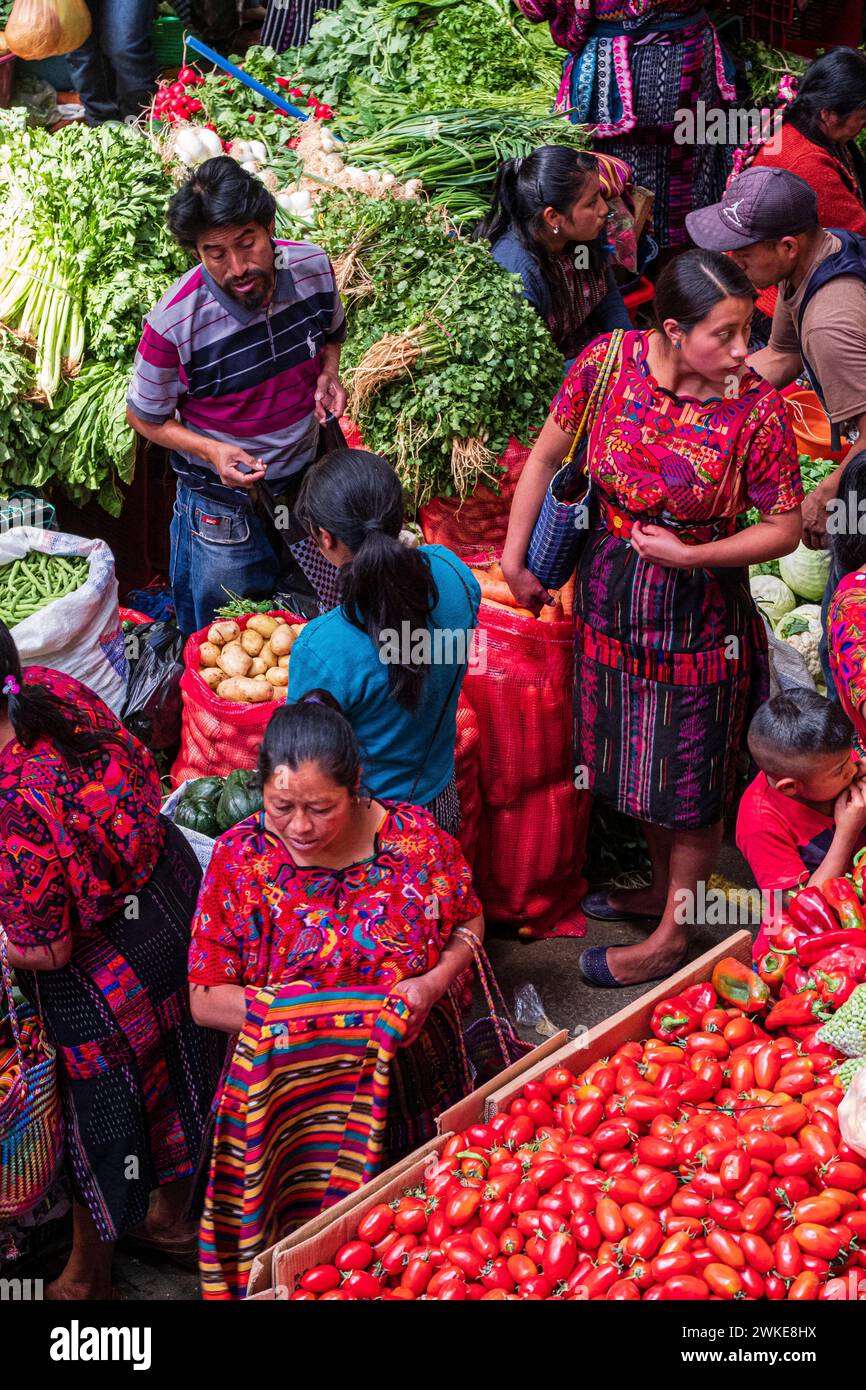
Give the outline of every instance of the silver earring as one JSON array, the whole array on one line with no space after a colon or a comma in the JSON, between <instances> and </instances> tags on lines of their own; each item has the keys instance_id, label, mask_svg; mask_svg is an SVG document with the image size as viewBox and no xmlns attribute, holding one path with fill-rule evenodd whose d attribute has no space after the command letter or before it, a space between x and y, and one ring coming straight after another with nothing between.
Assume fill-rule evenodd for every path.
<instances>
[{"instance_id":1,"label":"silver earring","mask_svg":"<svg viewBox=\"0 0 866 1390\"><path fill-rule=\"evenodd\" d=\"M554 234L558 235L560 230L559 226L557 226L552 230L554 230Z\"/></svg>"}]
</instances>

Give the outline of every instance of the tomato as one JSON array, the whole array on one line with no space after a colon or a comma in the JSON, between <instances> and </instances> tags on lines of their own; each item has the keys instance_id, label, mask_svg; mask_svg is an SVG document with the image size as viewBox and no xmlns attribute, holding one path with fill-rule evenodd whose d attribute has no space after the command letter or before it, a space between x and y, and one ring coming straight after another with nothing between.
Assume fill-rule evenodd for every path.
<instances>
[{"instance_id":1,"label":"tomato","mask_svg":"<svg viewBox=\"0 0 866 1390\"><path fill-rule=\"evenodd\" d=\"M634 1281L630 1279L619 1279L611 1286L606 1295L606 1299L610 1301L640 1301L640 1293Z\"/></svg>"},{"instance_id":2,"label":"tomato","mask_svg":"<svg viewBox=\"0 0 866 1390\"><path fill-rule=\"evenodd\" d=\"M855 1163L841 1161L837 1160L829 1163L822 1176L826 1186L838 1188L855 1193L862 1187L866 1186L866 1170Z\"/></svg>"},{"instance_id":3,"label":"tomato","mask_svg":"<svg viewBox=\"0 0 866 1390\"><path fill-rule=\"evenodd\" d=\"M840 1204L827 1192L817 1195L808 1197L798 1202L795 1206L792 1214L795 1221L799 1223L817 1223L824 1226L830 1225L840 1217L841 1211Z\"/></svg>"},{"instance_id":4,"label":"tomato","mask_svg":"<svg viewBox=\"0 0 866 1390\"><path fill-rule=\"evenodd\" d=\"M815 1155L798 1148L790 1152L783 1153L776 1158L774 1164L775 1172L780 1176L806 1176L814 1173L816 1164Z\"/></svg>"},{"instance_id":5,"label":"tomato","mask_svg":"<svg viewBox=\"0 0 866 1390\"><path fill-rule=\"evenodd\" d=\"M381 1264L385 1273L390 1276L395 1276L401 1273L408 1261L410 1252L418 1246L417 1237L411 1234L406 1234L398 1239L389 1249L381 1259Z\"/></svg>"},{"instance_id":6,"label":"tomato","mask_svg":"<svg viewBox=\"0 0 866 1390\"><path fill-rule=\"evenodd\" d=\"M539 1271L534 1261L524 1254L514 1254L507 1258L506 1267L508 1272L517 1285L537 1275Z\"/></svg>"},{"instance_id":7,"label":"tomato","mask_svg":"<svg viewBox=\"0 0 866 1390\"><path fill-rule=\"evenodd\" d=\"M724 1263L709 1263L701 1270L701 1276L712 1292L717 1293L722 1299L734 1299L744 1288L738 1271Z\"/></svg>"},{"instance_id":8,"label":"tomato","mask_svg":"<svg viewBox=\"0 0 866 1390\"><path fill-rule=\"evenodd\" d=\"M373 1248L367 1241L355 1240L343 1245L336 1255L334 1263L340 1271L365 1270L373 1260Z\"/></svg>"},{"instance_id":9,"label":"tomato","mask_svg":"<svg viewBox=\"0 0 866 1390\"><path fill-rule=\"evenodd\" d=\"M518 1114L511 1122L504 1136L507 1143L517 1146L530 1141L534 1135L534 1124L527 1114Z\"/></svg>"},{"instance_id":10,"label":"tomato","mask_svg":"<svg viewBox=\"0 0 866 1390\"><path fill-rule=\"evenodd\" d=\"M411 1291L415 1297L420 1297L426 1290L437 1270L437 1266L424 1253L411 1255L401 1277L400 1286Z\"/></svg>"},{"instance_id":11,"label":"tomato","mask_svg":"<svg viewBox=\"0 0 866 1390\"><path fill-rule=\"evenodd\" d=\"M425 1230L427 1225L427 1214L424 1202L417 1198L405 1196L400 1198L393 1216L394 1228L402 1234L419 1234ZM452 1225L459 1223L451 1221ZM446 1206L446 1219L448 1219Z\"/></svg>"},{"instance_id":12,"label":"tomato","mask_svg":"<svg viewBox=\"0 0 866 1390\"><path fill-rule=\"evenodd\" d=\"M290 1295L289 1301L318 1301L317 1295L314 1293L305 1291L299 1289Z\"/></svg>"},{"instance_id":13,"label":"tomato","mask_svg":"<svg viewBox=\"0 0 866 1390\"><path fill-rule=\"evenodd\" d=\"M508 1201L501 1199L483 1202L479 1210L480 1217L485 1228L491 1231L494 1235L499 1234L511 1224L511 1209Z\"/></svg>"},{"instance_id":14,"label":"tomato","mask_svg":"<svg viewBox=\"0 0 866 1390\"><path fill-rule=\"evenodd\" d=\"M748 1057L740 1056L732 1063L730 1070L730 1088L738 1095L752 1089L754 1085L754 1070L752 1061Z\"/></svg>"},{"instance_id":15,"label":"tomato","mask_svg":"<svg viewBox=\"0 0 866 1390\"><path fill-rule=\"evenodd\" d=\"M785 1140L778 1135L759 1130L744 1136L743 1145L745 1150L751 1157L774 1162L782 1155L786 1153Z\"/></svg>"},{"instance_id":16,"label":"tomato","mask_svg":"<svg viewBox=\"0 0 866 1390\"><path fill-rule=\"evenodd\" d=\"M755 1165L762 1161L749 1159L753 1166L753 1170L746 1182L734 1192L736 1199L744 1208L753 1200L766 1194L769 1187L769 1177L767 1173L755 1170Z\"/></svg>"},{"instance_id":17,"label":"tomato","mask_svg":"<svg viewBox=\"0 0 866 1390\"><path fill-rule=\"evenodd\" d=\"M777 1272L785 1279L798 1276L803 1268L802 1252L799 1244L792 1232L786 1232L775 1242L774 1251L774 1262Z\"/></svg>"},{"instance_id":18,"label":"tomato","mask_svg":"<svg viewBox=\"0 0 866 1390\"><path fill-rule=\"evenodd\" d=\"M710 1288L703 1278L687 1274L679 1274L671 1277L664 1283L663 1287L666 1299L678 1301L706 1301L710 1295Z\"/></svg>"},{"instance_id":19,"label":"tomato","mask_svg":"<svg viewBox=\"0 0 866 1390\"><path fill-rule=\"evenodd\" d=\"M597 1250L602 1240L602 1234L595 1216L590 1214L584 1214L579 1218L572 1221L571 1229L581 1250L590 1251Z\"/></svg>"},{"instance_id":20,"label":"tomato","mask_svg":"<svg viewBox=\"0 0 866 1390\"><path fill-rule=\"evenodd\" d=\"M433 1294L428 1286L428 1298L438 1301L467 1301L467 1286L463 1280L450 1280L439 1288Z\"/></svg>"},{"instance_id":21,"label":"tomato","mask_svg":"<svg viewBox=\"0 0 866 1390\"><path fill-rule=\"evenodd\" d=\"M547 1301L552 1299L554 1286L551 1281L543 1276L535 1276L520 1284L517 1291L520 1297L529 1299L536 1298Z\"/></svg>"},{"instance_id":22,"label":"tomato","mask_svg":"<svg viewBox=\"0 0 866 1390\"><path fill-rule=\"evenodd\" d=\"M700 1217L706 1214L709 1208L709 1200L705 1197L694 1191L689 1187L681 1187L673 1196L671 1200L671 1207L678 1213L685 1215L691 1215Z\"/></svg>"},{"instance_id":23,"label":"tomato","mask_svg":"<svg viewBox=\"0 0 866 1390\"><path fill-rule=\"evenodd\" d=\"M693 1274L696 1267L692 1256L686 1251L658 1254L652 1261L651 1266L652 1274L657 1281L662 1284L668 1279L676 1275L684 1275Z\"/></svg>"},{"instance_id":24,"label":"tomato","mask_svg":"<svg viewBox=\"0 0 866 1390\"><path fill-rule=\"evenodd\" d=\"M544 1085L552 1096L557 1096L564 1090L574 1084L575 1077L565 1067L557 1066L549 1069L545 1074L543 1080Z\"/></svg>"},{"instance_id":25,"label":"tomato","mask_svg":"<svg viewBox=\"0 0 866 1390\"><path fill-rule=\"evenodd\" d=\"M851 1229L857 1239L866 1243L866 1210L860 1210L848 1213L843 1219L843 1223Z\"/></svg>"},{"instance_id":26,"label":"tomato","mask_svg":"<svg viewBox=\"0 0 866 1390\"><path fill-rule=\"evenodd\" d=\"M527 1211L518 1214L516 1220L517 1229L527 1237L536 1235L541 1229L542 1213L538 1211Z\"/></svg>"},{"instance_id":27,"label":"tomato","mask_svg":"<svg viewBox=\"0 0 866 1390\"><path fill-rule=\"evenodd\" d=\"M679 1184L676 1175L667 1171L660 1171L654 1176L641 1183L639 1195L641 1202L651 1207L659 1207L670 1201L678 1189Z\"/></svg>"},{"instance_id":28,"label":"tomato","mask_svg":"<svg viewBox=\"0 0 866 1390\"><path fill-rule=\"evenodd\" d=\"M333 1265L318 1265L307 1270L301 1278L300 1283L300 1289L317 1295L340 1287L341 1277L339 1270Z\"/></svg>"},{"instance_id":29,"label":"tomato","mask_svg":"<svg viewBox=\"0 0 866 1390\"><path fill-rule=\"evenodd\" d=\"M537 1209L539 1190L535 1182L525 1178L512 1192L510 1200L511 1210L516 1214L523 1212Z\"/></svg>"},{"instance_id":30,"label":"tomato","mask_svg":"<svg viewBox=\"0 0 866 1390\"><path fill-rule=\"evenodd\" d=\"M749 1265L761 1275L768 1273L774 1267L774 1253L770 1245L764 1237L753 1232L744 1232L739 1239L740 1249Z\"/></svg>"},{"instance_id":31,"label":"tomato","mask_svg":"<svg viewBox=\"0 0 866 1390\"><path fill-rule=\"evenodd\" d=\"M343 1290L350 1298L362 1300L369 1300L378 1298L381 1294L382 1290L381 1284L372 1274L365 1270L354 1270L348 1277L343 1285Z\"/></svg>"},{"instance_id":32,"label":"tomato","mask_svg":"<svg viewBox=\"0 0 866 1390\"><path fill-rule=\"evenodd\" d=\"M367 1211L358 1223L357 1232L358 1239L369 1242L373 1246L377 1245L391 1229L394 1223L394 1213L388 1205L378 1204Z\"/></svg>"},{"instance_id":33,"label":"tomato","mask_svg":"<svg viewBox=\"0 0 866 1390\"><path fill-rule=\"evenodd\" d=\"M637 1227L624 1242L624 1248L629 1255L645 1260L649 1260L657 1254L664 1238L665 1233L660 1222L656 1220L650 1220Z\"/></svg>"},{"instance_id":34,"label":"tomato","mask_svg":"<svg viewBox=\"0 0 866 1390\"><path fill-rule=\"evenodd\" d=\"M625 1235L626 1227L620 1208L613 1200L607 1197L603 1197L596 1206L595 1216L602 1234L607 1240L619 1240Z\"/></svg>"},{"instance_id":35,"label":"tomato","mask_svg":"<svg viewBox=\"0 0 866 1390\"><path fill-rule=\"evenodd\" d=\"M514 1289L515 1281L509 1271L506 1260L500 1256L491 1262L490 1267L485 1269L481 1276L480 1282L488 1289L498 1288L510 1292Z\"/></svg>"},{"instance_id":36,"label":"tomato","mask_svg":"<svg viewBox=\"0 0 866 1390\"><path fill-rule=\"evenodd\" d=\"M793 1235L801 1251L831 1261L837 1257L841 1248L841 1242L839 1237L822 1225L812 1222L808 1222L794 1227Z\"/></svg>"},{"instance_id":37,"label":"tomato","mask_svg":"<svg viewBox=\"0 0 866 1390\"><path fill-rule=\"evenodd\" d=\"M811 1190L809 1183L806 1178L799 1176L790 1176L781 1179L774 1191L784 1193L790 1203L796 1203L809 1195Z\"/></svg>"},{"instance_id":38,"label":"tomato","mask_svg":"<svg viewBox=\"0 0 866 1390\"><path fill-rule=\"evenodd\" d=\"M465 1188L447 1199L444 1210L445 1219L454 1227L464 1226L475 1214L482 1203L482 1191L477 1188ZM395 1223L400 1220L398 1214Z\"/></svg>"},{"instance_id":39,"label":"tomato","mask_svg":"<svg viewBox=\"0 0 866 1390\"><path fill-rule=\"evenodd\" d=\"M473 1248L486 1258L491 1259L500 1252L500 1240L493 1232L481 1226L472 1231L470 1238Z\"/></svg>"},{"instance_id":40,"label":"tomato","mask_svg":"<svg viewBox=\"0 0 866 1390\"><path fill-rule=\"evenodd\" d=\"M545 1125L552 1125L554 1122L554 1116L552 1108L546 1101L539 1099L533 1099L529 1101L528 1115L536 1128Z\"/></svg>"},{"instance_id":41,"label":"tomato","mask_svg":"<svg viewBox=\"0 0 866 1390\"><path fill-rule=\"evenodd\" d=\"M632 1135L627 1125L620 1122L614 1122L601 1125L592 1135L593 1141L599 1154L624 1150L631 1141Z\"/></svg>"},{"instance_id":42,"label":"tomato","mask_svg":"<svg viewBox=\"0 0 866 1390\"><path fill-rule=\"evenodd\" d=\"M663 1169L673 1168L677 1162L677 1153L676 1146L668 1140L651 1135L642 1137L638 1140L635 1151L639 1162L651 1164Z\"/></svg>"},{"instance_id":43,"label":"tomato","mask_svg":"<svg viewBox=\"0 0 866 1390\"><path fill-rule=\"evenodd\" d=\"M715 1198L709 1204L709 1214L722 1229L729 1231L740 1231L742 1226L742 1212L740 1206L732 1197Z\"/></svg>"},{"instance_id":44,"label":"tomato","mask_svg":"<svg viewBox=\"0 0 866 1390\"><path fill-rule=\"evenodd\" d=\"M448 1256L453 1264L457 1266L470 1281L476 1281L488 1262L487 1258L471 1246L456 1247Z\"/></svg>"},{"instance_id":45,"label":"tomato","mask_svg":"<svg viewBox=\"0 0 866 1390\"><path fill-rule=\"evenodd\" d=\"M532 1168L532 1180L540 1193L547 1193L559 1183L563 1182L569 1175L570 1171L565 1163L559 1159L551 1157L546 1159Z\"/></svg>"},{"instance_id":46,"label":"tomato","mask_svg":"<svg viewBox=\"0 0 866 1390\"><path fill-rule=\"evenodd\" d=\"M754 1067L755 1085L762 1089L773 1090L777 1079L781 1070L782 1060L775 1042L771 1042L761 1047L754 1059Z\"/></svg>"},{"instance_id":47,"label":"tomato","mask_svg":"<svg viewBox=\"0 0 866 1390\"><path fill-rule=\"evenodd\" d=\"M318 1296L318 1301L349 1301L348 1297L342 1289L336 1289L327 1292Z\"/></svg>"},{"instance_id":48,"label":"tomato","mask_svg":"<svg viewBox=\"0 0 866 1390\"><path fill-rule=\"evenodd\" d=\"M821 1282L817 1273L805 1271L795 1278L788 1291L787 1297L788 1301L814 1301L818 1298Z\"/></svg>"},{"instance_id":49,"label":"tomato","mask_svg":"<svg viewBox=\"0 0 866 1390\"><path fill-rule=\"evenodd\" d=\"M719 1170L723 1187L726 1192L734 1193L746 1182L751 1170L751 1161L743 1149L738 1149L724 1156Z\"/></svg>"},{"instance_id":50,"label":"tomato","mask_svg":"<svg viewBox=\"0 0 866 1390\"><path fill-rule=\"evenodd\" d=\"M586 1293L586 1297L590 1299L600 1294L605 1294L617 1281L619 1277L619 1271L615 1263L601 1265L590 1270L582 1280L582 1286Z\"/></svg>"},{"instance_id":51,"label":"tomato","mask_svg":"<svg viewBox=\"0 0 866 1390\"><path fill-rule=\"evenodd\" d=\"M764 1230L773 1218L774 1208L772 1201L768 1197L760 1196L751 1200L744 1208L741 1217L741 1227L744 1232L759 1232Z\"/></svg>"},{"instance_id":52,"label":"tomato","mask_svg":"<svg viewBox=\"0 0 866 1390\"><path fill-rule=\"evenodd\" d=\"M551 1236L546 1246L542 1266L544 1275L555 1284L567 1279L574 1269L578 1260L578 1244L574 1235L567 1233L558 1233Z\"/></svg>"}]
</instances>

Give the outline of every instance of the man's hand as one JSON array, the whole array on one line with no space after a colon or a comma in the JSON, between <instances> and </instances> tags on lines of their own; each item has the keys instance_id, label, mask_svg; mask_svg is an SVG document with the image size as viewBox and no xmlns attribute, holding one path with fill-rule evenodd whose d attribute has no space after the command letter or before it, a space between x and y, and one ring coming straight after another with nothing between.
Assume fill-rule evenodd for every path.
<instances>
[{"instance_id":1,"label":"man's hand","mask_svg":"<svg viewBox=\"0 0 866 1390\"><path fill-rule=\"evenodd\" d=\"M685 544L675 533L665 528L652 524L644 524L637 521L633 523L630 543L642 560L677 569L693 569L698 567L700 562L695 553L696 547Z\"/></svg>"},{"instance_id":2,"label":"man's hand","mask_svg":"<svg viewBox=\"0 0 866 1390\"><path fill-rule=\"evenodd\" d=\"M834 819L837 830L856 838L866 825L866 790L859 781L855 781L837 797L834 808Z\"/></svg>"},{"instance_id":3,"label":"man's hand","mask_svg":"<svg viewBox=\"0 0 866 1390\"><path fill-rule=\"evenodd\" d=\"M836 496L836 486L834 481L828 489L827 484L831 480L827 479L821 483L803 500L802 507L803 542L809 549L818 550L824 548L825 544L828 518L827 505Z\"/></svg>"},{"instance_id":4,"label":"man's hand","mask_svg":"<svg viewBox=\"0 0 866 1390\"><path fill-rule=\"evenodd\" d=\"M338 419L342 416L345 410L347 401L347 395L336 373L326 368L317 379L315 398L315 411L316 417L320 424L324 424L328 414L332 414Z\"/></svg>"},{"instance_id":5,"label":"man's hand","mask_svg":"<svg viewBox=\"0 0 866 1390\"><path fill-rule=\"evenodd\" d=\"M254 458L236 444L212 442L206 457L214 466L222 483L228 487L249 489L264 478L267 466L261 458ZM243 472L238 466L243 466Z\"/></svg>"},{"instance_id":6,"label":"man's hand","mask_svg":"<svg viewBox=\"0 0 866 1390\"><path fill-rule=\"evenodd\" d=\"M403 999L410 1009L410 1014L407 1023L407 1031L400 1045L407 1048L416 1041L422 1030L431 1008L440 996L428 982L427 977L423 975L403 980L392 988L391 994Z\"/></svg>"}]
</instances>

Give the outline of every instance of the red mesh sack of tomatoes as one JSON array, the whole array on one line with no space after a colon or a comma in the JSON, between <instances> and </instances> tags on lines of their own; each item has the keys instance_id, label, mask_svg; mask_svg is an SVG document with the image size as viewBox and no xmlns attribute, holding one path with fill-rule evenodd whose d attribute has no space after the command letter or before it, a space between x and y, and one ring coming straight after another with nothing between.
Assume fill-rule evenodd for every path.
<instances>
[{"instance_id":1,"label":"red mesh sack of tomatoes","mask_svg":"<svg viewBox=\"0 0 866 1390\"><path fill-rule=\"evenodd\" d=\"M572 743L573 633L571 621L545 623L482 601L479 612L478 658L468 668L462 694L477 716L480 739L480 792L483 809L474 866L475 884L488 919L512 925L527 937L585 934L585 918L578 906L587 886L582 874L591 797L574 786Z\"/></svg>"},{"instance_id":2,"label":"red mesh sack of tomatoes","mask_svg":"<svg viewBox=\"0 0 866 1390\"><path fill-rule=\"evenodd\" d=\"M201 649L208 636L210 626L191 635L183 649L184 673L181 680L182 715L180 749L171 772L172 785L176 787L186 781L204 776L226 776L234 770L255 767L264 732L273 713L285 701L286 691L283 687L279 698L258 703L244 703L223 699L210 689L200 675ZM291 613L274 610L270 616L283 618L292 625L304 621ZM243 632L253 614L248 614L234 620Z\"/></svg>"},{"instance_id":3,"label":"red mesh sack of tomatoes","mask_svg":"<svg viewBox=\"0 0 866 1390\"><path fill-rule=\"evenodd\" d=\"M460 843L465 857L471 868L474 862L482 809L479 784L480 768L480 735L477 718L471 706L461 697L457 712L457 736L455 752L455 771L461 811Z\"/></svg>"},{"instance_id":4,"label":"red mesh sack of tomatoes","mask_svg":"<svg viewBox=\"0 0 866 1390\"><path fill-rule=\"evenodd\" d=\"M490 559L500 558L504 545L510 508L515 488L530 448L512 437L497 462L505 471L502 475L498 494L482 483L468 499L435 498L419 509L419 519L426 544L443 544L462 558L483 554Z\"/></svg>"}]
</instances>

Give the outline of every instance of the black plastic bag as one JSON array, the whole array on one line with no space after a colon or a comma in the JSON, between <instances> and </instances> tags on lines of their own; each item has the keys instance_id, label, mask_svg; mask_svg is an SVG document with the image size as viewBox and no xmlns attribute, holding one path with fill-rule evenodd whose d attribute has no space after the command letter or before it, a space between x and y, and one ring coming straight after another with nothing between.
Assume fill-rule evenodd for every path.
<instances>
[{"instance_id":1,"label":"black plastic bag","mask_svg":"<svg viewBox=\"0 0 866 1390\"><path fill-rule=\"evenodd\" d=\"M136 626L126 636L126 651L130 671L126 698L121 714L122 724L152 751L177 748L180 740L181 720L181 701L180 682L184 667L181 660L184 638L174 623L156 621Z\"/></svg>"}]
</instances>

